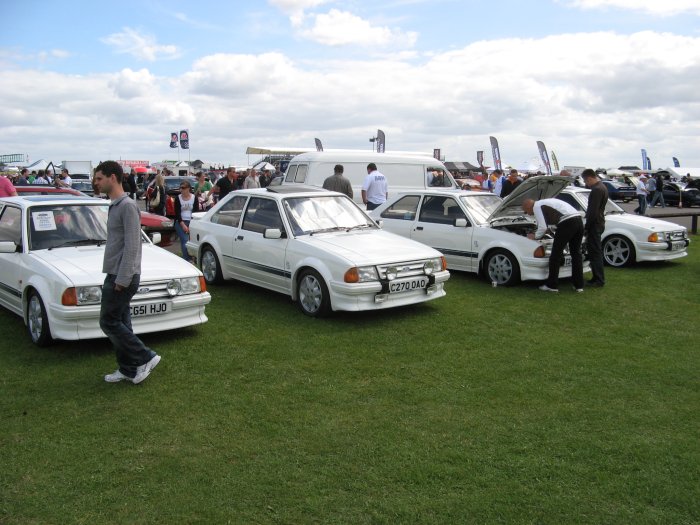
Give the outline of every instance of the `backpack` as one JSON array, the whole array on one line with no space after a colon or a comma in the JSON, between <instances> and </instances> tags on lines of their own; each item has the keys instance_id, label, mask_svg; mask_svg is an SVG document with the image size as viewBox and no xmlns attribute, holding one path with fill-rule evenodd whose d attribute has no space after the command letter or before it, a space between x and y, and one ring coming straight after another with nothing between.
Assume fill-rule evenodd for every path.
<instances>
[{"instance_id":1,"label":"backpack","mask_svg":"<svg viewBox=\"0 0 700 525\"><path fill-rule=\"evenodd\" d=\"M156 187L154 188L155 192L155 196L150 202L151 207L153 208L157 208L160 204L161 197L160 196L160 188Z\"/></svg>"}]
</instances>

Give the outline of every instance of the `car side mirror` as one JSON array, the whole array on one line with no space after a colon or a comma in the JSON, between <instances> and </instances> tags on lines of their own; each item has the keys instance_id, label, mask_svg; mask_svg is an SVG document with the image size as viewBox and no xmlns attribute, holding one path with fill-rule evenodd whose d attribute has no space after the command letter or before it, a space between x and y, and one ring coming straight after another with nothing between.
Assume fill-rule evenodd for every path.
<instances>
[{"instance_id":1,"label":"car side mirror","mask_svg":"<svg viewBox=\"0 0 700 525\"><path fill-rule=\"evenodd\" d=\"M278 228L268 228L264 230L264 234L263 234L265 239L278 239L282 238L282 231Z\"/></svg>"},{"instance_id":2,"label":"car side mirror","mask_svg":"<svg viewBox=\"0 0 700 525\"><path fill-rule=\"evenodd\" d=\"M454 225L455 227L466 228L468 225L467 219L463 218L458 218L454 219Z\"/></svg>"}]
</instances>

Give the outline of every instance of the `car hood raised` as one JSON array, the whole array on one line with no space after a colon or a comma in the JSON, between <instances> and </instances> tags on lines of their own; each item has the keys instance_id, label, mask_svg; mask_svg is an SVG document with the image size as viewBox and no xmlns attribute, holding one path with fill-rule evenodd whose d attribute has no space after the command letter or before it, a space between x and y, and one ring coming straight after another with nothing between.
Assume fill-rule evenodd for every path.
<instances>
[{"instance_id":1,"label":"car hood raised","mask_svg":"<svg viewBox=\"0 0 700 525\"><path fill-rule=\"evenodd\" d=\"M384 264L394 262L440 257L440 253L430 247L412 240L387 232L379 230L357 230L359 231L323 233L298 237L298 241L337 255L346 259L357 266L365 265Z\"/></svg>"},{"instance_id":2,"label":"car hood raised","mask_svg":"<svg viewBox=\"0 0 700 525\"><path fill-rule=\"evenodd\" d=\"M525 180L509 195L504 199L488 219L489 223L499 219L524 215L522 204L526 199L538 200L555 197L572 182L572 178L559 176L536 176Z\"/></svg>"},{"instance_id":3,"label":"car hood raised","mask_svg":"<svg viewBox=\"0 0 700 525\"><path fill-rule=\"evenodd\" d=\"M48 250L37 250L30 253L65 275L74 285L93 285L104 282L104 274L102 269L104 254L104 246L83 246L79 247L67 247ZM178 278L199 275L198 271L194 266L172 253L150 244L142 244L141 282L171 278Z\"/></svg>"}]
</instances>

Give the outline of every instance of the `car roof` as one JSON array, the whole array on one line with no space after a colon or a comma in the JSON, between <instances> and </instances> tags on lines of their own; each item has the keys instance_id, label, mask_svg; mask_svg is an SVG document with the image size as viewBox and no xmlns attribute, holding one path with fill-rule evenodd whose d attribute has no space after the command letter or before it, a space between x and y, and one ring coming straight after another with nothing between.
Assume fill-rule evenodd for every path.
<instances>
[{"instance_id":1,"label":"car roof","mask_svg":"<svg viewBox=\"0 0 700 525\"><path fill-rule=\"evenodd\" d=\"M55 204L85 204L89 205L104 204L108 204L107 200L90 197L66 194L58 194L54 195L29 195L14 197L10 197L0 198L0 202L17 204L24 208L29 208L36 205Z\"/></svg>"}]
</instances>

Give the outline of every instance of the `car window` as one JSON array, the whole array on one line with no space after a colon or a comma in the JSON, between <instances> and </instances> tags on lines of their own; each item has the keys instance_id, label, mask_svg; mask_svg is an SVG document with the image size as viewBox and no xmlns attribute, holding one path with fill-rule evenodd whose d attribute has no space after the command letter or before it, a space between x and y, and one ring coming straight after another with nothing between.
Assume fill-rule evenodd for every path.
<instances>
[{"instance_id":1,"label":"car window","mask_svg":"<svg viewBox=\"0 0 700 525\"><path fill-rule=\"evenodd\" d=\"M275 228L283 230L282 220L275 200L253 197L250 200L245 212L243 220L242 229L259 233L263 233L267 228Z\"/></svg>"},{"instance_id":2,"label":"car window","mask_svg":"<svg viewBox=\"0 0 700 525\"><path fill-rule=\"evenodd\" d=\"M87 242L99 241L104 242L107 237L107 225L108 205L81 205L62 205L36 206L30 209L29 223L30 223L30 250L50 249L61 246L76 245Z\"/></svg>"},{"instance_id":3,"label":"car window","mask_svg":"<svg viewBox=\"0 0 700 525\"><path fill-rule=\"evenodd\" d=\"M413 220L415 219L420 199L420 196L416 195L408 195L401 198L381 213L382 218L390 219Z\"/></svg>"},{"instance_id":4,"label":"car window","mask_svg":"<svg viewBox=\"0 0 700 525\"><path fill-rule=\"evenodd\" d=\"M443 224L454 224L454 220L458 218L462 218L466 219L466 216L459 206L455 199L450 197L436 196L426 196L421 207L419 221L424 222Z\"/></svg>"},{"instance_id":5,"label":"car window","mask_svg":"<svg viewBox=\"0 0 700 525\"><path fill-rule=\"evenodd\" d=\"M285 178L285 182L293 182L296 175L298 165L294 164L296 165L290 165L287 170Z\"/></svg>"},{"instance_id":6,"label":"car window","mask_svg":"<svg viewBox=\"0 0 700 525\"><path fill-rule=\"evenodd\" d=\"M226 225L224 226L236 227L239 225L241 214L247 198L242 196L235 196L222 205L222 207L216 212L212 216L210 220L212 223Z\"/></svg>"},{"instance_id":7,"label":"car window","mask_svg":"<svg viewBox=\"0 0 700 525\"><path fill-rule=\"evenodd\" d=\"M6 206L0 216L0 241L12 241L19 246L21 243L22 238L21 221L21 210L11 206Z\"/></svg>"},{"instance_id":8,"label":"car window","mask_svg":"<svg viewBox=\"0 0 700 525\"><path fill-rule=\"evenodd\" d=\"M306 179L306 177L308 170L308 165L299 165L296 175L294 179L294 182L299 183L304 183Z\"/></svg>"},{"instance_id":9,"label":"car window","mask_svg":"<svg viewBox=\"0 0 700 525\"><path fill-rule=\"evenodd\" d=\"M438 167L430 167L426 169L427 175L426 182L429 187L453 187L451 175L442 168Z\"/></svg>"},{"instance_id":10,"label":"car window","mask_svg":"<svg viewBox=\"0 0 700 525\"><path fill-rule=\"evenodd\" d=\"M578 211L583 210L582 206L574 196L570 194L564 193L560 193L557 197L558 199L563 201L569 204L573 207Z\"/></svg>"}]
</instances>

